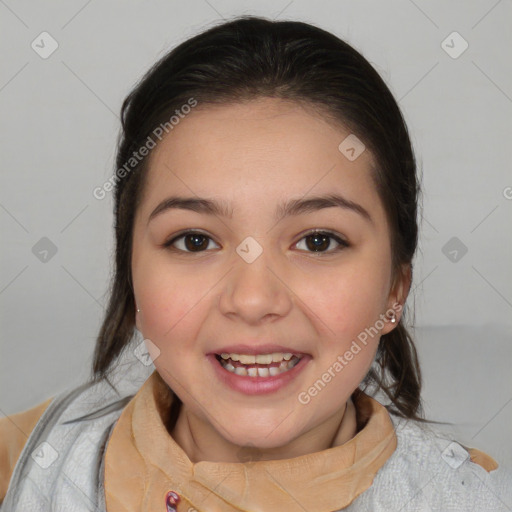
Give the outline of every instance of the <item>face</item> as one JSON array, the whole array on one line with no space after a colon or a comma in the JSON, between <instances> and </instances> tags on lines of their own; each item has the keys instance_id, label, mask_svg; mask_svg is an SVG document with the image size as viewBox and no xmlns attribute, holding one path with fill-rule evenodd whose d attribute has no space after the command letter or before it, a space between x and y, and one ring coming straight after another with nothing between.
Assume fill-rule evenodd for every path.
<instances>
[{"instance_id":1,"label":"face","mask_svg":"<svg viewBox=\"0 0 512 512\"><path fill-rule=\"evenodd\" d=\"M384 316L402 296L409 283L402 280L392 281L389 225L371 177L372 156L367 149L351 162L337 147L351 133L326 122L320 114L290 102L264 97L244 104L197 107L171 131L152 152L142 200L137 212L133 236L132 269L135 300L137 305L136 324L148 343L158 372L183 403L183 409L194 415L231 443L268 448L283 446L321 425L341 409L369 370L381 336L398 324L400 308L396 309L397 323L392 323ZM166 201L171 198L207 199L222 206L213 213L203 203ZM327 196L339 196L339 203L310 202L300 207L300 202Z\"/></svg>"}]
</instances>

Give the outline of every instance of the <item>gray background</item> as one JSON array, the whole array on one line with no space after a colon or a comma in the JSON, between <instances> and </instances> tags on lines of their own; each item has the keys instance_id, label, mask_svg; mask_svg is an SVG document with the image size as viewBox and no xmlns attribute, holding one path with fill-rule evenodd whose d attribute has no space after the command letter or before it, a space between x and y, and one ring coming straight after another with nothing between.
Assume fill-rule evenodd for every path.
<instances>
[{"instance_id":1,"label":"gray background","mask_svg":"<svg viewBox=\"0 0 512 512\"><path fill-rule=\"evenodd\" d=\"M454 1L270 1L198 0L186 2L158 1L86 1L48 2L0 0L0 38L4 49L0 77L0 104L2 111L0 221L2 235L0 285L1 338L0 353L0 414L6 415L29 408L88 378L94 342L103 315L113 248L111 197L96 201L91 192L112 174L120 104L139 76L167 50L220 19L248 12L278 19L293 19L314 23L346 39L368 58L387 82L403 109L423 175L424 201L420 246L414 269L414 285L408 303L415 312L415 333L424 374L424 394L427 418L455 423L452 432L461 443L487 451L501 462L512 463L512 314L512 176L510 169L512 90L510 61L512 8L510 0ZM45 60L30 45L46 30L60 46ZM57 252L41 262L32 249L45 236L56 246ZM457 59L447 54L462 50L460 37L447 37L456 30L470 46Z\"/></svg>"}]
</instances>

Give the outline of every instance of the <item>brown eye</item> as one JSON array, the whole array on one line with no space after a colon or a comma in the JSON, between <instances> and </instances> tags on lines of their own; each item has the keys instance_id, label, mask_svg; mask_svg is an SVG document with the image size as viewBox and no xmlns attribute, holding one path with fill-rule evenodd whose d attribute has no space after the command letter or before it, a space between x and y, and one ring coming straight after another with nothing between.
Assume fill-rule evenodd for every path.
<instances>
[{"instance_id":1,"label":"brown eye","mask_svg":"<svg viewBox=\"0 0 512 512\"><path fill-rule=\"evenodd\" d=\"M208 247L210 242L214 242L211 238L201 233L191 231L182 234L165 243L163 247L170 247L177 250L185 252L204 252Z\"/></svg>"},{"instance_id":2,"label":"brown eye","mask_svg":"<svg viewBox=\"0 0 512 512\"><path fill-rule=\"evenodd\" d=\"M349 244L337 236L330 232L317 231L306 235L301 240L305 240L306 249L308 252L319 253L330 253L338 251L348 246ZM328 251L328 249L333 245L332 241L333 240L339 245Z\"/></svg>"},{"instance_id":3,"label":"brown eye","mask_svg":"<svg viewBox=\"0 0 512 512\"><path fill-rule=\"evenodd\" d=\"M184 240L186 249L192 251L192 252L196 251L200 251L206 249L208 245L208 239L204 235L198 234L190 234L184 236Z\"/></svg>"},{"instance_id":4,"label":"brown eye","mask_svg":"<svg viewBox=\"0 0 512 512\"><path fill-rule=\"evenodd\" d=\"M310 235L305 239L307 240L306 244L308 248L313 251L323 251L328 249L331 244L330 237L323 234L313 234L315 235Z\"/></svg>"}]
</instances>

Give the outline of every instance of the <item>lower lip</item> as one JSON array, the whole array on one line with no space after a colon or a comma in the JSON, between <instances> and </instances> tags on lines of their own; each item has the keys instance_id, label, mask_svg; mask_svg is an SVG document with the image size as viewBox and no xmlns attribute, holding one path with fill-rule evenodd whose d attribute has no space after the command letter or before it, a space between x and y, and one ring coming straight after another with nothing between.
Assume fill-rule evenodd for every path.
<instances>
[{"instance_id":1,"label":"lower lip","mask_svg":"<svg viewBox=\"0 0 512 512\"><path fill-rule=\"evenodd\" d=\"M213 353L206 356L214 368L220 380L234 390L249 395L259 395L266 394L278 391L284 387L299 375L311 358L307 355L303 356L299 362L291 369L287 371L274 376L264 377L248 377L241 376L224 369Z\"/></svg>"}]
</instances>

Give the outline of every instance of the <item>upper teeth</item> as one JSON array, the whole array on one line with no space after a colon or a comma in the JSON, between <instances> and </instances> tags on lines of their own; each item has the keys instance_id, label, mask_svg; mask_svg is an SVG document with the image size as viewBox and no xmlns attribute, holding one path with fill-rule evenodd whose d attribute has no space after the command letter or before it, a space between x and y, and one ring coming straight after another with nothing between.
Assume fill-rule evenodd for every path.
<instances>
[{"instance_id":1,"label":"upper teeth","mask_svg":"<svg viewBox=\"0 0 512 512\"><path fill-rule=\"evenodd\" d=\"M264 354L252 355L244 354L226 353L222 353L221 356L224 359L231 359L234 361L238 361L243 364L269 364L273 362L281 362L283 359L287 361L291 359L294 354L290 353L278 353Z\"/></svg>"}]
</instances>

